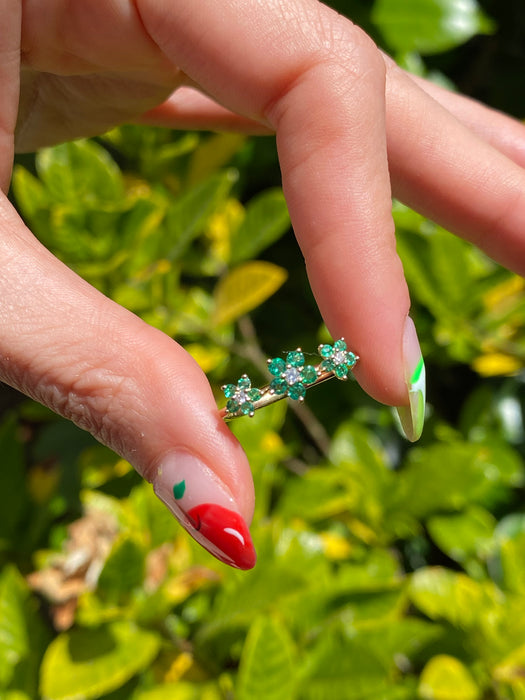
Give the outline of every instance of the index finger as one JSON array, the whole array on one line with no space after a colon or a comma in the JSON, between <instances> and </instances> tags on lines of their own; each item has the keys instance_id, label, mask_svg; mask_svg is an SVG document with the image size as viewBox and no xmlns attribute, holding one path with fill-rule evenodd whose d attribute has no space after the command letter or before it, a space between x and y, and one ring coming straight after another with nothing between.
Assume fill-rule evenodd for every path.
<instances>
[{"instance_id":1,"label":"index finger","mask_svg":"<svg viewBox=\"0 0 525 700\"><path fill-rule=\"evenodd\" d=\"M310 280L325 321L334 336L343 336L362 358L357 379L377 400L399 405L408 403L403 356L403 333L410 303L400 261L396 256L385 140L384 63L371 40L357 27L328 8L312 0L287 3L226 2L202 1L197 16L191 3L142 0L138 4L146 29L165 53L206 92L233 111L276 129L284 189L296 235L305 256Z\"/></svg>"}]
</instances>

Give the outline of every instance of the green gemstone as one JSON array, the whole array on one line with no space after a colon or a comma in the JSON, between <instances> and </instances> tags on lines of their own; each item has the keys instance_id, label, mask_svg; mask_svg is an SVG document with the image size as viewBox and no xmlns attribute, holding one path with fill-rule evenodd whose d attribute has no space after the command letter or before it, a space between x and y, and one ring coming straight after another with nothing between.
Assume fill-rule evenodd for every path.
<instances>
[{"instance_id":1,"label":"green gemstone","mask_svg":"<svg viewBox=\"0 0 525 700\"><path fill-rule=\"evenodd\" d=\"M326 359L322 361L321 365L321 369L324 371L331 371L335 368L335 363L330 359Z\"/></svg>"},{"instance_id":2,"label":"green gemstone","mask_svg":"<svg viewBox=\"0 0 525 700\"><path fill-rule=\"evenodd\" d=\"M285 361L281 358L274 358L268 362L268 370L272 375L277 377L281 375L286 369L286 365Z\"/></svg>"},{"instance_id":3,"label":"green gemstone","mask_svg":"<svg viewBox=\"0 0 525 700\"><path fill-rule=\"evenodd\" d=\"M314 366L308 365L303 369L302 374L302 378L305 384L310 384L314 383L317 379L317 372Z\"/></svg>"},{"instance_id":4,"label":"green gemstone","mask_svg":"<svg viewBox=\"0 0 525 700\"><path fill-rule=\"evenodd\" d=\"M278 378L271 381L270 386L270 390L276 394L281 395L286 393L288 388L287 382L283 379Z\"/></svg>"},{"instance_id":5,"label":"green gemstone","mask_svg":"<svg viewBox=\"0 0 525 700\"><path fill-rule=\"evenodd\" d=\"M253 403L246 401L248 402L244 402L241 406L240 409L243 415L249 415L249 414L254 412L254 407Z\"/></svg>"},{"instance_id":6,"label":"green gemstone","mask_svg":"<svg viewBox=\"0 0 525 700\"><path fill-rule=\"evenodd\" d=\"M248 393L248 398L252 401L256 401L260 399L262 395L261 391L259 389L255 388L251 389Z\"/></svg>"},{"instance_id":7,"label":"green gemstone","mask_svg":"<svg viewBox=\"0 0 525 700\"><path fill-rule=\"evenodd\" d=\"M300 383L297 383L290 387L289 386L288 396L294 400L297 400L304 397L306 393L306 389L304 385Z\"/></svg>"},{"instance_id":8,"label":"green gemstone","mask_svg":"<svg viewBox=\"0 0 525 700\"><path fill-rule=\"evenodd\" d=\"M226 407L228 413L232 414L237 413L238 409L239 410L240 406L238 402L232 399L231 399L227 402Z\"/></svg>"},{"instance_id":9,"label":"green gemstone","mask_svg":"<svg viewBox=\"0 0 525 700\"><path fill-rule=\"evenodd\" d=\"M323 345L319 345L318 350L319 354L324 358L329 358L331 357L333 353L333 349L331 345L327 344L321 344Z\"/></svg>"},{"instance_id":10,"label":"green gemstone","mask_svg":"<svg viewBox=\"0 0 525 700\"><path fill-rule=\"evenodd\" d=\"M236 385L230 384L223 386L223 391L225 395L226 398L234 398L236 391L237 393L237 389Z\"/></svg>"},{"instance_id":11,"label":"green gemstone","mask_svg":"<svg viewBox=\"0 0 525 700\"><path fill-rule=\"evenodd\" d=\"M345 351L347 348L346 342L342 339L340 339L334 342L334 349L337 351Z\"/></svg>"},{"instance_id":12,"label":"green gemstone","mask_svg":"<svg viewBox=\"0 0 525 700\"><path fill-rule=\"evenodd\" d=\"M349 368L353 368L357 362L357 358L355 354L351 352L347 352L347 365Z\"/></svg>"},{"instance_id":13,"label":"green gemstone","mask_svg":"<svg viewBox=\"0 0 525 700\"><path fill-rule=\"evenodd\" d=\"M251 381L248 376L243 375L238 381L237 384L237 388L243 390L250 389L251 387Z\"/></svg>"},{"instance_id":14,"label":"green gemstone","mask_svg":"<svg viewBox=\"0 0 525 700\"><path fill-rule=\"evenodd\" d=\"M334 372L335 376L340 379L347 379L348 375L348 368L346 364L342 364L335 367Z\"/></svg>"},{"instance_id":15,"label":"green gemstone","mask_svg":"<svg viewBox=\"0 0 525 700\"><path fill-rule=\"evenodd\" d=\"M305 361L304 354L300 350L296 350L288 353L286 359L286 364L296 368L303 366Z\"/></svg>"}]
</instances>

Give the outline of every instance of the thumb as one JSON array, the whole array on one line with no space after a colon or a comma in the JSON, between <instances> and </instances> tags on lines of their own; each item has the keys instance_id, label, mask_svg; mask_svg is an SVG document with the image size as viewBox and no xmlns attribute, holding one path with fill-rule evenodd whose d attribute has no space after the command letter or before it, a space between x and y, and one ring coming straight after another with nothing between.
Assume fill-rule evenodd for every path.
<instances>
[{"instance_id":1,"label":"thumb","mask_svg":"<svg viewBox=\"0 0 525 700\"><path fill-rule=\"evenodd\" d=\"M0 203L0 315L2 331L0 339L0 379L20 390L76 423L130 462L145 479L152 482L156 493L191 535L221 561L238 568L248 569L254 566L256 558L248 527L253 511L253 484L246 456L220 416L207 380L195 361L174 341L102 295L56 259L31 234L4 198Z\"/></svg>"}]
</instances>

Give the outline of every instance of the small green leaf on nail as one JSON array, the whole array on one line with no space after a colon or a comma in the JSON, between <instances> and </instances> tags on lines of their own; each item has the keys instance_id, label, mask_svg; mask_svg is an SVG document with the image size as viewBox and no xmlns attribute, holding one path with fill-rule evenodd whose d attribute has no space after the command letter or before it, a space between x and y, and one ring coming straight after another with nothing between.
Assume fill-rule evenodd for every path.
<instances>
[{"instance_id":1,"label":"small green leaf on nail","mask_svg":"<svg viewBox=\"0 0 525 700\"><path fill-rule=\"evenodd\" d=\"M182 482L176 483L173 487L173 494L175 499L178 500L182 498L185 492L186 487L185 480L180 481Z\"/></svg>"}]
</instances>

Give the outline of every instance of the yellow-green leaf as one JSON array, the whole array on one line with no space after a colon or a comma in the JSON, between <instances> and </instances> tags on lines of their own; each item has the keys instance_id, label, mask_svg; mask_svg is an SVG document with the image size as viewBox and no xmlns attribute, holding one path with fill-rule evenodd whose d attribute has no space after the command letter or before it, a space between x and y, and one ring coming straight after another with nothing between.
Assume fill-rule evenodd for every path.
<instances>
[{"instance_id":1,"label":"yellow-green leaf","mask_svg":"<svg viewBox=\"0 0 525 700\"><path fill-rule=\"evenodd\" d=\"M120 687L134 675L148 666L157 654L160 644L160 637L155 633L139 628L132 623L119 621L94 629L85 629L77 628L57 636L46 650L41 668L40 689L45 700L86 700L99 697Z\"/></svg>"},{"instance_id":2,"label":"yellow-green leaf","mask_svg":"<svg viewBox=\"0 0 525 700\"><path fill-rule=\"evenodd\" d=\"M214 324L219 325L229 323L259 306L278 290L287 278L287 271L272 263L261 261L251 261L235 268L219 281L214 292L215 303Z\"/></svg>"},{"instance_id":3,"label":"yellow-green leaf","mask_svg":"<svg viewBox=\"0 0 525 700\"><path fill-rule=\"evenodd\" d=\"M432 658L423 669L420 679L418 696L423 700L476 700L482 696L480 690L466 666L454 657L446 655L439 655Z\"/></svg>"}]
</instances>

